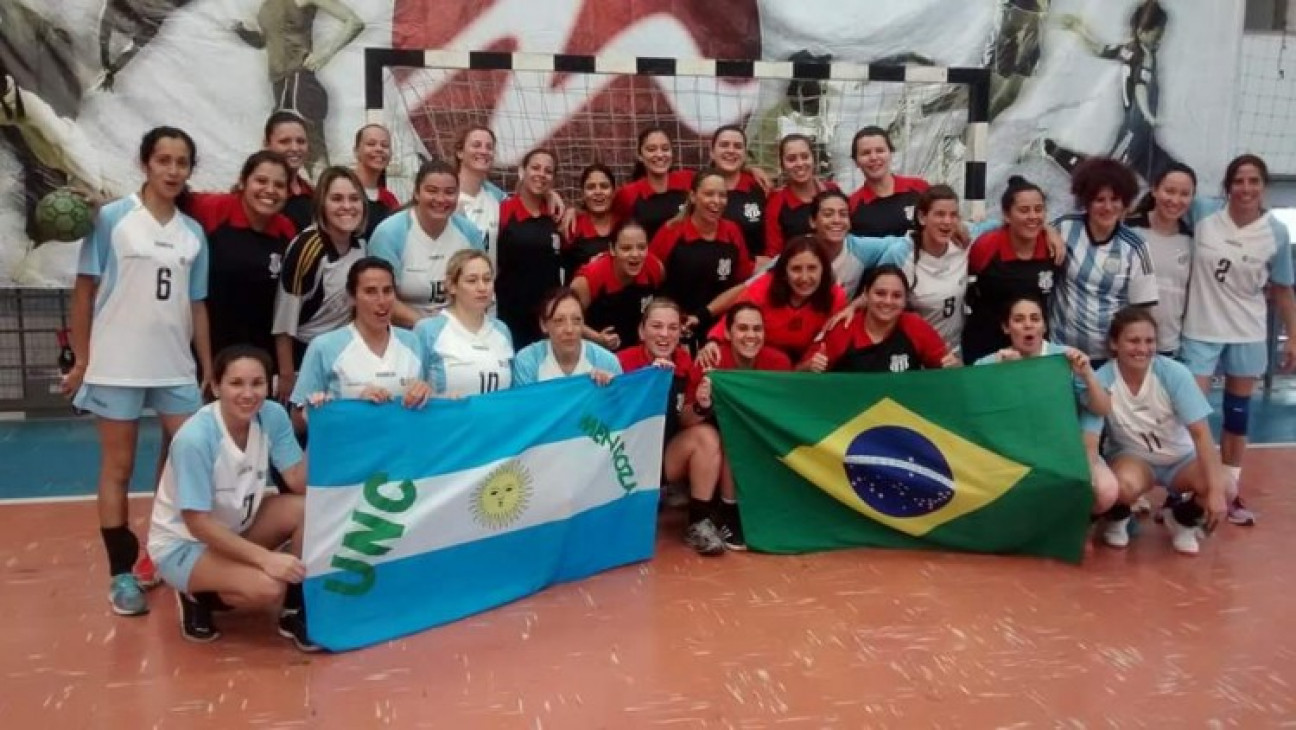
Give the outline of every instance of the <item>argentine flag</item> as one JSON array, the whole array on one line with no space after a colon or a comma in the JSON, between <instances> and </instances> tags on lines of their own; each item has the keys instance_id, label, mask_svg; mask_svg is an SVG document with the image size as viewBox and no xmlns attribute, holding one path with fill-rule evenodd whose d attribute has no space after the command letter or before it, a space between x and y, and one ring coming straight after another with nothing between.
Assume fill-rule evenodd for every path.
<instances>
[{"instance_id":1,"label":"argentine flag","mask_svg":"<svg viewBox=\"0 0 1296 730\"><path fill-rule=\"evenodd\" d=\"M305 588L310 638L332 651L357 648L442 624L527 596L555 583L581 579L610 568L651 558L653 553L669 373L651 368L619 377L602 389L586 377L573 377L456 401L435 400L422 410L352 401L335 402L311 413L306 518L303 558L308 572Z\"/></svg>"}]
</instances>

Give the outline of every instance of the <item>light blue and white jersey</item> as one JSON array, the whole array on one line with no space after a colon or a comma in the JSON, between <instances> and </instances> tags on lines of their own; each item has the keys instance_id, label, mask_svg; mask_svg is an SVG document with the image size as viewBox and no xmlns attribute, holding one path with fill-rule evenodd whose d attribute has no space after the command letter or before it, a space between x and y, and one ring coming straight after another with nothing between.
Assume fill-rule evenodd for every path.
<instances>
[{"instance_id":1,"label":"light blue and white jersey","mask_svg":"<svg viewBox=\"0 0 1296 730\"><path fill-rule=\"evenodd\" d=\"M1117 312L1130 305L1151 305L1158 301L1158 289L1151 258L1143 240L1124 224L1118 224L1109 241L1097 244L1090 239L1084 214L1078 213L1064 216L1055 222L1067 249L1062 278L1055 288L1050 302L1049 331L1054 340L1076 348L1093 358L1102 359L1108 357L1107 336L1111 321Z\"/></svg>"},{"instance_id":2,"label":"light blue and white jersey","mask_svg":"<svg viewBox=\"0 0 1296 730\"><path fill-rule=\"evenodd\" d=\"M158 222L135 194L102 206L92 233L82 242L77 273L98 280L85 384L134 387L179 386L196 382L196 368L190 345L193 337L192 303L207 298L208 250L205 236L198 223L178 210L166 224Z\"/></svg>"},{"instance_id":3,"label":"light blue and white jersey","mask_svg":"<svg viewBox=\"0 0 1296 730\"><path fill-rule=\"evenodd\" d=\"M1156 355L1138 392L1132 390L1120 375L1116 360L1107 361L1096 373L1098 381L1111 396L1111 411L1105 420L1107 428L1106 455L1127 454L1135 456L1154 466L1171 465L1195 453L1195 448L1187 426L1207 418L1213 411L1186 366L1165 356ZM1104 419L1090 414L1083 414L1084 428L1093 433L1101 433Z\"/></svg>"},{"instance_id":4,"label":"light blue and white jersey","mask_svg":"<svg viewBox=\"0 0 1296 730\"><path fill-rule=\"evenodd\" d=\"M1193 253L1193 274L1189 282L1187 311L1183 330L1184 336L1200 341L1218 343L1244 343L1263 342L1267 339L1265 286L1270 283L1288 287L1293 285L1293 269L1290 238L1286 226L1268 212L1246 226L1236 226L1225 207L1198 221L1195 230L1195 247Z\"/></svg>"},{"instance_id":5,"label":"light blue and white jersey","mask_svg":"<svg viewBox=\"0 0 1296 730\"><path fill-rule=\"evenodd\" d=\"M369 254L387 261L395 269L397 295L401 301L423 314L432 315L446 305L445 279L447 262L456 251L467 249L484 250L483 235L468 219L458 213L453 214L442 233L435 238L426 233L418 223L414 210L410 209L393 214L380 223L368 245Z\"/></svg>"},{"instance_id":6,"label":"light blue and white jersey","mask_svg":"<svg viewBox=\"0 0 1296 730\"><path fill-rule=\"evenodd\" d=\"M1158 285L1158 301L1153 311L1157 326L1157 349L1164 353L1175 353L1179 350L1182 330L1187 307L1187 300L1193 253L1193 228L1184 220L1179 221L1179 228L1174 235L1164 235L1153 228L1148 213L1127 219L1126 224L1145 241L1152 261Z\"/></svg>"},{"instance_id":7,"label":"light blue and white jersey","mask_svg":"<svg viewBox=\"0 0 1296 730\"><path fill-rule=\"evenodd\" d=\"M149 554L161 558L183 541L195 541L184 522L182 511L207 512L221 524L238 534L245 532L253 523L267 485L270 464L282 472L299 464L304 458L286 411L279 403L266 400L251 423L245 448L240 448L230 435L217 402L206 405L186 421L173 439L154 501L148 545Z\"/></svg>"},{"instance_id":8,"label":"light blue and white jersey","mask_svg":"<svg viewBox=\"0 0 1296 730\"><path fill-rule=\"evenodd\" d=\"M414 330L424 361L424 379L438 395L469 396L505 389L511 387L514 352L511 334L507 326L496 318L488 316L480 330L472 333L447 309L433 317L419 321Z\"/></svg>"},{"instance_id":9,"label":"light blue and white jersey","mask_svg":"<svg viewBox=\"0 0 1296 730\"><path fill-rule=\"evenodd\" d=\"M1041 350L1038 356L1041 357L1045 356L1065 354L1066 347L1045 340L1041 344ZM984 356L974 362L974 366L979 366L997 364L1001 362L1000 353L997 351Z\"/></svg>"},{"instance_id":10,"label":"light blue and white jersey","mask_svg":"<svg viewBox=\"0 0 1296 730\"><path fill-rule=\"evenodd\" d=\"M903 267L912 265L913 242L909 235L885 237L861 237L849 233L843 244L842 250L834 260L832 266L835 279L850 298L855 296L864 272L881 265L888 264Z\"/></svg>"},{"instance_id":11,"label":"light blue and white jersey","mask_svg":"<svg viewBox=\"0 0 1296 730\"><path fill-rule=\"evenodd\" d=\"M520 386L569 376L586 375L596 369L615 375L622 374L621 364L614 354L593 342L582 341L581 355L574 369L569 373L563 371L555 357L549 339L543 339L528 346L516 354L513 365L512 386Z\"/></svg>"},{"instance_id":12,"label":"light blue and white jersey","mask_svg":"<svg viewBox=\"0 0 1296 730\"><path fill-rule=\"evenodd\" d=\"M484 248L493 265L496 264L500 217L500 205L507 196L503 190L489 181L483 181L481 188L476 195L459 192L458 212L477 228L483 237Z\"/></svg>"},{"instance_id":13,"label":"light blue and white jersey","mask_svg":"<svg viewBox=\"0 0 1296 730\"><path fill-rule=\"evenodd\" d=\"M419 342L412 331L392 326L385 353L377 354L369 348L352 323L341 329L324 334L312 340L305 353L299 375L291 395L291 403L304 408L314 393L325 393L333 399L358 399L367 386L384 388L396 398L402 397L409 386L421 378L423 373L423 359L419 352Z\"/></svg>"}]
</instances>

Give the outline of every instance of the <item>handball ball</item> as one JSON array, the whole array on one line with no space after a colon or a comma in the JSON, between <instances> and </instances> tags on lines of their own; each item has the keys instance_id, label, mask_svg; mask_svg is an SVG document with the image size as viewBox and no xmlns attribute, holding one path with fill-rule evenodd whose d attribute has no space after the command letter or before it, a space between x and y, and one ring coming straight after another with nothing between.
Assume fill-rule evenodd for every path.
<instances>
[{"instance_id":1,"label":"handball ball","mask_svg":"<svg viewBox=\"0 0 1296 730\"><path fill-rule=\"evenodd\" d=\"M40 239L37 243L42 243L50 241L75 242L87 236L93 228L93 216L90 205L79 195L68 188L60 188L50 193L40 200L34 212L36 220L36 231Z\"/></svg>"}]
</instances>

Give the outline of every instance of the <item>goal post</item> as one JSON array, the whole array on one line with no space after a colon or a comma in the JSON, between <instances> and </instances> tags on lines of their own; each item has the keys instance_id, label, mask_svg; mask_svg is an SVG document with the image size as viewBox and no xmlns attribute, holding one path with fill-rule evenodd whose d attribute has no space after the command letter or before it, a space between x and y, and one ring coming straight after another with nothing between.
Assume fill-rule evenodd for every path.
<instances>
[{"instance_id":1,"label":"goal post","mask_svg":"<svg viewBox=\"0 0 1296 730\"><path fill-rule=\"evenodd\" d=\"M585 165L597 161L612 167L620 183L627 181L635 160L637 133L648 126L659 125L672 134L676 166L699 167L707 160L709 134L723 124L738 124L748 132L749 163L765 167L772 176L779 173L774 147L784 134L797 130L816 140L823 172L849 192L861 182L848 148L855 130L870 125L889 130L896 146L894 170L961 189L965 214L977 219L985 215L989 114L989 70L982 68L905 64L860 64L838 61L773 61L369 48L365 52L364 91L367 122L387 125L393 135L393 168L388 174L398 195L408 195L419 156L452 159L454 137L465 125L486 124L497 134L496 173L507 186L515 182L517 163L530 148L543 145L555 150L559 158L556 185L565 197L575 194L576 177Z\"/></svg>"}]
</instances>

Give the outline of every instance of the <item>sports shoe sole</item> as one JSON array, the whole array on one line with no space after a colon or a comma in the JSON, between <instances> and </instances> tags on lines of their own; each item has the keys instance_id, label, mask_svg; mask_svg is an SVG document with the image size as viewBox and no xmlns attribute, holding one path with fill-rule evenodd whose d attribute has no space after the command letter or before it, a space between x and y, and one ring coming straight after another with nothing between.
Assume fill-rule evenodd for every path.
<instances>
[{"instance_id":1,"label":"sports shoe sole","mask_svg":"<svg viewBox=\"0 0 1296 730\"><path fill-rule=\"evenodd\" d=\"M298 650L304 653L320 653L324 651L323 647L313 644L303 644L294 633L285 629L280 626L277 630L280 636L291 641Z\"/></svg>"},{"instance_id":2,"label":"sports shoe sole","mask_svg":"<svg viewBox=\"0 0 1296 730\"><path fill-rule=\"evenodd\" d=\"M215 630L207 637L195 636L187 632L184 623L184 611L179 592L176 593L177 613L182 638L192 643L204 644L213 642L223 636L219 630Z\"/></svg>"},{"instance_id":3,"label":"sports shoe sole","mask_svg":"<svg viewBox=\"0 0 1296 730\"><path fill-rule=\"evenodd\" d=\"M108 599L110 606L114 613L120 616L138 616L147 615L150 610L146 603L143 609L136 611L131 611L120 608L112 599L111 593L109 594Z\"/></svg>"}]
</instances>

